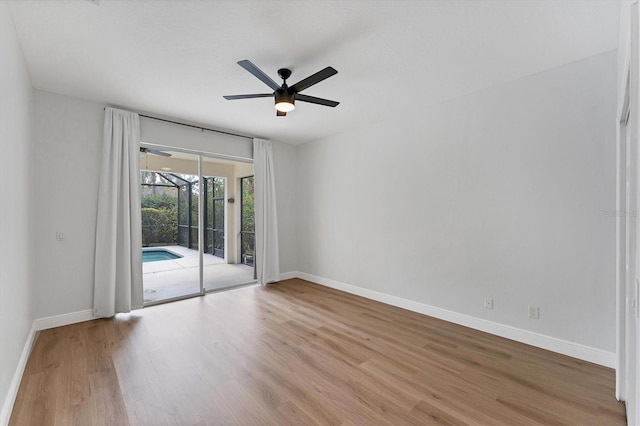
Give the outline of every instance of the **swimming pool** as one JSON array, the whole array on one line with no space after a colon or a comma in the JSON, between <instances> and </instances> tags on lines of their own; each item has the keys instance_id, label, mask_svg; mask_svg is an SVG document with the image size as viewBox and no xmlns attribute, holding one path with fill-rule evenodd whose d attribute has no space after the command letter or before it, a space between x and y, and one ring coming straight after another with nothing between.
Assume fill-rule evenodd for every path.
<instances>
[{"instance_id":1,"label":"swimming pool","mask_svg":"<svg viewBox=\"0 0 640 426\"><path fill-rule=\"evenodd\" d=\"M143 263L175 259L182 258L183 256L173 252L166 249L143 249L142 254L142 259Z\"/></svg>"}]
</instances>

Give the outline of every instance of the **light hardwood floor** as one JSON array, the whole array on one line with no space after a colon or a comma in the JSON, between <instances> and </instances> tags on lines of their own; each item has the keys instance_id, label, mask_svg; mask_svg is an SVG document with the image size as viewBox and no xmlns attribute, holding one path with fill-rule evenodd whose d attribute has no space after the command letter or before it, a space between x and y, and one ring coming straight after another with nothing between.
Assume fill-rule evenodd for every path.
<instances>
[{"instance_id":1,"label":"light hardwood floor","mask_svg":"<svg viewBox=\"0 0 640 426\"><path fill-rule=\"evenodd\" d=\"M217 424L330 424L335 425L514 424L625 424L624 406L614 399L614 374L613 370L295 279L265 288L254 286L144 309L131 314L47 330L40 334L29 360L11 418L11 425L169 424L192 425Z\"/></svg>"}]
</instances>

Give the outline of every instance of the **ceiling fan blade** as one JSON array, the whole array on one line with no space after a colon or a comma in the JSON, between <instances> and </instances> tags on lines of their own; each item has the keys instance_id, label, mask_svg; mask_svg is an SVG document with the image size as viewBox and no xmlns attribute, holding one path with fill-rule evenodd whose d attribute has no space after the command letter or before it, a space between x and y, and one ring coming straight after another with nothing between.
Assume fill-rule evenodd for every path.
<instances>
[{"instance_id":1,"label":"ceiling fan blade","mask_svg":"<svg viewBox=\"0 0 640 426\"><path fill-rule=\"evenodd\" d=\"M239 65L249 72L262 81L274 90L278 90L281 86L278 84L249 60L242 60L237 62Z\"/></svg>"},{"instance_id":2,"label":"ceiling fan blade","mask_svg":"<svg viewBox=\"0 0 640 426\"><path fill-rule=\"evenodd\" d=\"M326 67L326 68L300 81L292 86L291 87L296 93L301 91L326 79L336 74L339 72L332 67Z\"/></svg>"},{"instance_id":3,"label":"ceiling fan blade","mask_svg":"<svg viewBox=\"0 0 640 426\"><path fill-rule=\"evenodd\" d=\"M273 97L275 95L272 93L270 94L256 94L236 95L227 95L223 96L225 99L230 100L244 99L257 98L269 97Z\"/></svg>"},{"instance_id":4,"label":"ceiling fan blade","mask_svg":"<svg viewBox=\"0 0 640 426\"><path fill-rule=\"evenodd\" d=\"M317 104L332 107L339 105L339 102L334 101L315 97L301 94L296 94L295 96L295 100L305 102Z\"/></svg>"},{"instance_id":5,"label":"ceiling fan blade","mask_svg":"<svg viewBox=\"0 0 640 426\"><path fill-rule=\"evenodd\" d=\"M283 117L287 115L287 113L285 112L280 111L276 110L277 114L275 114L279 117L283 116L281 117Z\"/></svg>"}]
</instances>

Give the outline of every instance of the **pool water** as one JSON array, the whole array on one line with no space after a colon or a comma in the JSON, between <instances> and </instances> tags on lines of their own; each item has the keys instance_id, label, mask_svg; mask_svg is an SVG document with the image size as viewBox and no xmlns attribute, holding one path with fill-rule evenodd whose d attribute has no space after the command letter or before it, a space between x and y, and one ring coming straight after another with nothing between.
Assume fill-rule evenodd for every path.
<instances>
[{"instance_id":1,"label":"pool water","mask_svg":"<svg viewBox=\"0 0 640 426\"><path fill-rule=\"evenodd\" d=\"M155 249L151 250L143 250L142 255L142 259L143 263L159 261L170 260L181 258L182 256L165 249Z\"/></svg>"}]
</instances>

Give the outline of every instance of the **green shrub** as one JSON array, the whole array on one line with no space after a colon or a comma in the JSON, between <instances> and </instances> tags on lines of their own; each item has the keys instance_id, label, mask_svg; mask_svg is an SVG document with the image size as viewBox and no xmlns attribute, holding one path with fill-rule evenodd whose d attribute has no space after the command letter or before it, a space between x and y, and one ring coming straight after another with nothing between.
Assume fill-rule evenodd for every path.
<instances>
[{"instance_id":1,"label":"green shrub","mask_svg":"<svg viewBox=\"0 0 640 426\"><path fill-rule=\"evenodd\" d=\"M143 196L141 200L141 204L142 208L166 209L167 210L177 210L177 206L178 200L177 195L173 194L172 195L166 194L151 194Z\"/></svg>"},{"instance_id":2,"label":"green shrub","mask_svg":"<svg viewBox=\"0 0 640 426\"><path fill-rule=\"evenodd\" d=\"M178 236L177 217L177 209L159 208L152 208L146 207L141 209L142 217L142 242L143 246L166 245L176 245Z\"/></svg>"}]
</instances>

